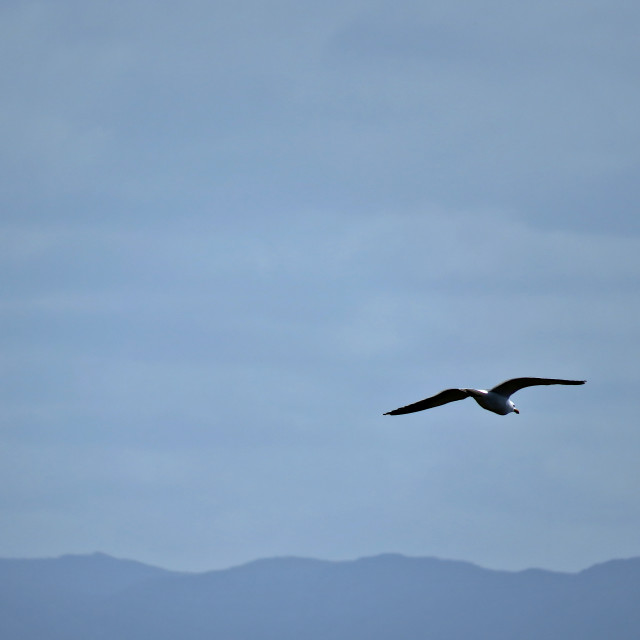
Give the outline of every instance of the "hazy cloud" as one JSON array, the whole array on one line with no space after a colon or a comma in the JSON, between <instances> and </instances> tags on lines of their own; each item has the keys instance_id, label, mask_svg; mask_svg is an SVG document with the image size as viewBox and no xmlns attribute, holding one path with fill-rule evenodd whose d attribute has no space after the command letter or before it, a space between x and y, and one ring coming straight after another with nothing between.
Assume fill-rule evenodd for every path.
<instances>
[{"instance_id":1,"label":"hazy cloud","mask_svg":"<svg viewBox=\"0 0 640 640\"><path fill-rule=\"evenodd\" d=\"M4 100L0 109L3 216L0 255L2 270L2 524L1 555L36 555L99 550L177 568L207 569L270 554L348 557L388 551L462 558L499 567L579 568L612 556L637 554L636 403L640 274L636 174L638 156L637 10L622 2L512 4L351 2L314 7L287 2L214 5L193 0L177 9L169 3L7 3L1 8ZM401 419L382 418L382 412L449 386L488 386L517 374L587 378L585 388L528 390L517 403L523 415L499 419L465 403Z\"/></svg>"}]
</instances>

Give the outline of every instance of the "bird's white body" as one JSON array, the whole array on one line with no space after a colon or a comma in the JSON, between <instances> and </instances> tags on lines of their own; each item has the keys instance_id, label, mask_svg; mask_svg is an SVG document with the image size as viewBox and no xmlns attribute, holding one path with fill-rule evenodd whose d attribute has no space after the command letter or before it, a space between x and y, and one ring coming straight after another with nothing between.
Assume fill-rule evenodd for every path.
<instances>
[{"instance_id":1,"label":"bird's white body","mask_svg":"<svg viewBox=\"0 0 640 640\"><path fill-rule=\"evenodd\" d=\"M500 415L506 415L512 412L519 413L514 404L509 398L491 391L475 389L464 389L482 408Z\"/></svg>"}]
</instances>

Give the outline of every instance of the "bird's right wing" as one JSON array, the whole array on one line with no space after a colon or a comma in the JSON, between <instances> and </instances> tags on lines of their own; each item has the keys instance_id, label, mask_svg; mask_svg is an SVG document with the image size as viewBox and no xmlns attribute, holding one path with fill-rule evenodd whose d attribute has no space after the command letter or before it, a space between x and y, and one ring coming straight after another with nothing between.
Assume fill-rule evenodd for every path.
<instances>
[{"instance_id":1,"label":"bird's right wing","mask_svg":"<svg viewBox=\"0 0 640 640\"><path fill-rule=\"evenodd\" d=\"M556 384L563 385L581 385L586 382L583 380L573 380L529 377L515 378L504 382L492 388L491 391L503 396L508 397L521 389L532 386L545 385L552 385Z\"/></svg>"},{"instance_id":2,"label":"bird's right wing","mask_svg":"<svg viewBox=\"0 0 640 640\"><path fill-rule=\"evenodd\" d=\"M466 398L468 394L466 390L453 388L444 390L433 396L417 402L394 410L386 413L383 415L398 415L421 411Z\"/></svg>"}]
</instances>

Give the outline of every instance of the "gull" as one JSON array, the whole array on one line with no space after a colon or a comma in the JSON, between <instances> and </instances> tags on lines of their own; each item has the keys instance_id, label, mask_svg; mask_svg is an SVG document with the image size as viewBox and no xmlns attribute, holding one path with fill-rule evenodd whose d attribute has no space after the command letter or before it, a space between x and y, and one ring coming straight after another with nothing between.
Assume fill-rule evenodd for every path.
<instances>
[{"instance_id":1,"label":"gull","mask_svg":"<svg viewBox=\"0 0 640 640\"><path fill-rule=\"evenodd\" d=\"M446 389L433 396L386 413L383 415L398 415L416 412L432 408L456 401L471 397L483 408L500 415L506 415L512 412L519 414L520 412L509 398L513 393L530 386L559 384L564 385L582 385L587 381L581 380L571 380L529 377L521 377L505 381L489 390L466 388L456 388Z\"/></svg>"}]
</instances>

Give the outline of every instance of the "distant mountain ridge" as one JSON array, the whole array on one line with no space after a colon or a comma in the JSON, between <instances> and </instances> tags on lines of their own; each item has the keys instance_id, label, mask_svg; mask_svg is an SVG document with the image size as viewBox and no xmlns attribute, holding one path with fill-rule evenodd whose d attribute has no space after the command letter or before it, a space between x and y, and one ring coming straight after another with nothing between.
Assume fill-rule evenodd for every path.
<instances>
[{"instance_id":1,"label":"distant mountain ridge","mask_svg":"<svg viewBox=\"0 0 640 640\"><path fill-rule=\"evenodd\" d=\"M205 640L388 640L396 639L477 640L527 639L636 640L640 637L640 558L606 562L574 574L532 569L518 572L494 571L464 562L388 554L340 563L291 557L259 560L230 569L200 573L174 572L97 553L85 556L65 556L55 559L0 559L0 637L4 640Z\"/></svg>"}]
</instances>

